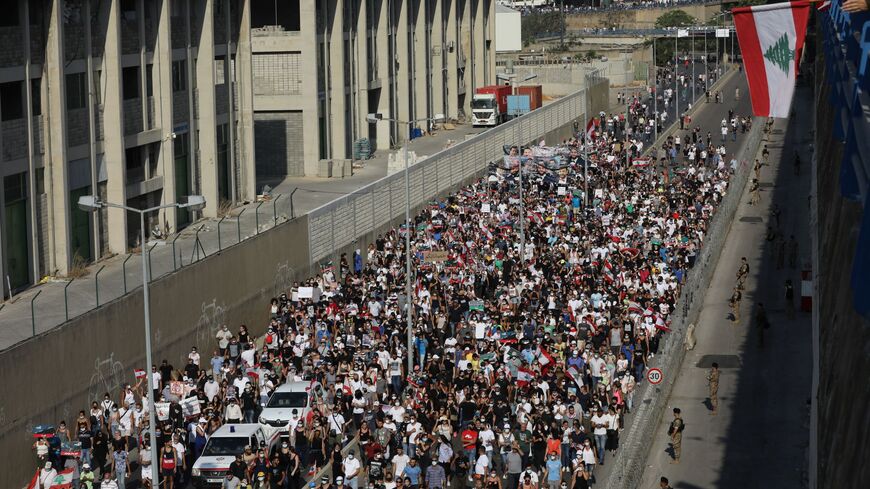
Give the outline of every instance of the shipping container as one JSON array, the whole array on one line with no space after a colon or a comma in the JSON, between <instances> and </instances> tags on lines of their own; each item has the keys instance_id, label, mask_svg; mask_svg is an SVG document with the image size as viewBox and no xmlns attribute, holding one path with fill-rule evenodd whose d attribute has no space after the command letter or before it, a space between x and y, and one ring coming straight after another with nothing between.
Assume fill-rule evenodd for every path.
<instances>
[{"instance_id":1,"label":"shipping container","mask_svg":"<svg viewBox=\"0 0 870 489\"><path fill-rule=\"evenodd\" d=\"M527 95L511 95L507 97L507 113L510 118L515 118L530 112L530 97Z\"/></svg>"},{"instance_id":2,"label":"shipping container","mask_svg":"<svg viewBox=\"0 0 870 489\"><path fill-rule=\"evenodd\" d=\"M535 110L541 107L543 102L542 95L542 85L526 85L517 87L516 94L519 95L528 95L530 99L530 110Z\"/></svg>"}]
</instances>

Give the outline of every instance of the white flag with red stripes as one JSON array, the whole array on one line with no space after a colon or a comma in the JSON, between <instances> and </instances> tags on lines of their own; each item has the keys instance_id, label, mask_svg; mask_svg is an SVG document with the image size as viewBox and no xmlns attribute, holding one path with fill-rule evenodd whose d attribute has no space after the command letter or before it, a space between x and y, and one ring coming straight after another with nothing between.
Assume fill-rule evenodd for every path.
<instances>
[{"instance_id":1,"label":"white flag with red stripes","mask_svg":"<svg viewBox=\"0 0 870 489\"><path fill-rule=\"evenodd\" d=\"M793 1L773 4L734 8L732 12L746 72L754 116L787 117L795 89L795 79L805 37L810 1Z\"/></svg>"}]
</instances>

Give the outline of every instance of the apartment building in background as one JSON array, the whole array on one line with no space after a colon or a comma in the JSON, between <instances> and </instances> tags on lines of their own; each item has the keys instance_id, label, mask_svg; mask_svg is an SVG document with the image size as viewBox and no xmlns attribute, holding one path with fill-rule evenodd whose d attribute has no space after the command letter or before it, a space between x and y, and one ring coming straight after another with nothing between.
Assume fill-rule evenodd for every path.
<instances>
[{"instance_id":1,"label":"apartment building in background","mask_svg":"<svg viewBox=\"0 0 870 489\"><path fill-rule=\"evenodd\" d=\"M386 150L408 141L409 127L385 120L371 125L366 119L367 113L380 113L386 118L408 121L444 114L447 118L461 120L470 115L470 101L476 87L495 83L495 0L250 0L256 164L258 186L288 176L328 176L331 162L332 176L347 174L356 142L366 138L374 151ZM423 121L415 127L428 129Z\"/></svg>"},{"instance_id":2,"label":"apartment building in background","mask_svg":"<svg viewBox=\"0 0 870 489\"><path fill-rule=\"evenodd\" d=\"M114 208L88 214L75 205L81 195L96 194L102 199L139 208L175 202L190 194L203 194L208 203L201 216L214 216L227 206L254 197L253 112L249 0L7 0L0 18L0 221L0 273L5 294L38 281L46 275L67 273L74 263L90 262L113 253L123 253L138 244L139 217ZM174 232L200 216L173 209L148 215L148 227Z\"/></svg>"}]
</instances>

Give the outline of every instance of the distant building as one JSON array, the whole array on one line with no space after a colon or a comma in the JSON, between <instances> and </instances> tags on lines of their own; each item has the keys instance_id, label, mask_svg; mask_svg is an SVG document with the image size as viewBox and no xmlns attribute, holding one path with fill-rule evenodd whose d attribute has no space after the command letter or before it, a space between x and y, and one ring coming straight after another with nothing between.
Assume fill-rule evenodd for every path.
<instances>
[{"instance_id":1,"label":"distant building","mask_svg":"<svg viewBox=\"0 0 870 489\"><path fill-rule=\"evenodd\" d=\"M111 253L124 253L138 241L139 221L122 210L110 209L91 214L77 209L76 202L81 195L95 194L108 201L140 208L173 202L188 194L203 194L207 200L204 216L215 216L222 205L254 197L253 112L250 46L250 0L11 0L4 2L0 22L0 149L2 180L0 187L0 272L4 293L33 283L52 273L65 274L75 261L89 262ZM195 218L185 211L172 209L148 216L149 224L173 232Z\"/></svg>"},{"instance_id":2,"label":"distant building","mask_svg":"<svg viewBox=\"0 0 870 489\"><path fill-rule=\"evenodd\" d=\"M460 120L470 113L470 103L475 87L495 83L495 0L381 0L279 1L253 0L251 10L254 98L254 126L258 185L277 181L286 176L326 176L331 162L333 175L348 170L354 151L354 142L366 138L374 150L385 150L408 139L408 127L386 121L370 124L366 120L367 113L381 113L383 117L407 121L443 115ZM427 125L423 121L416 126L425 130Z\"/></svg>"},{"instance_id":3,"label":"distant building","mask_svg":"<svg viewBox=\"0 0 870 489\"><path fill-rule=\"evenodd\" d=\"M507 52L516 52L522 50L521 21L521 13L517 11L501 5L496 5L496 52L500 53Z\"/></svg>"}]
</instances>

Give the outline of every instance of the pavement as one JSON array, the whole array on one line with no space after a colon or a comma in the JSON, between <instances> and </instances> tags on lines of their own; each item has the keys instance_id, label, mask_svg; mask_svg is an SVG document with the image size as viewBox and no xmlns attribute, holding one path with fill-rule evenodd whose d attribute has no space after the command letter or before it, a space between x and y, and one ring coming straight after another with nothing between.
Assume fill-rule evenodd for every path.
<instances>
[{"instance_id":1,"label":"pavement","mask_svg":"<svg viewBox=\"0 0 870 489\"><path fill-rule=\"evenodd\" d=\"M726 487L747 489L804 487L807 463L809 408L812 362L811 337L811 314L799 311L801 264L810 259L810 239L808 197L810 193L809 149L813 132L812 93L807 87L799 87L795 97L795 114L789 120L776 120L769 143L770 163L761 169L761 204L750 207L748 187L739 207L703 305L696 331L696 348L688 352L679 372L665 374L678 375L647 460L641 487L656 488L662 475L669 478L674 489ZM670 407L680 407L685 424L680 465L669 464L667 429L671 420ZM746 256L750 265L750 275L745 284L739 323L730 322L728 303L741 257ZM799 257L794 268L789 267L788 258L780 269L778 247L765 239L769 225L787 238L793 234L799 242ZM712 361L720 362L719 413L712 417L706 375ZM771 323L760 348L754 316L758 303L763 303ZM784 280L791 279L795 287L795 316L789 320L784 298ZM794 151L798 149L805 166L799 176L794 175ZM770 210L775 203L782 210L778 225ZM746 101L741 101L739 112L745 112Z\"/></svg>"}]
</instances>

